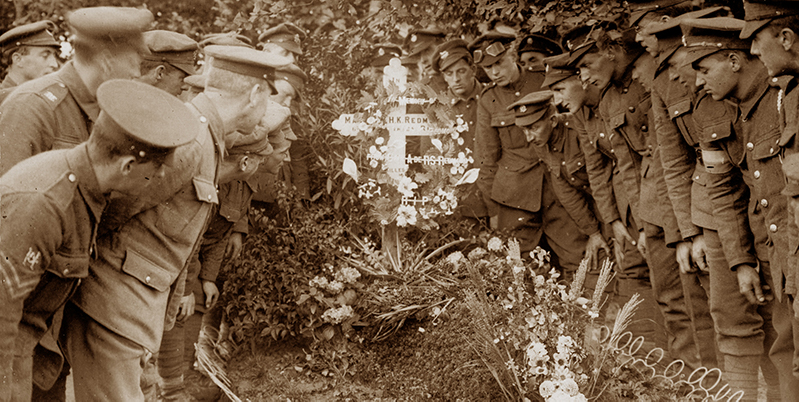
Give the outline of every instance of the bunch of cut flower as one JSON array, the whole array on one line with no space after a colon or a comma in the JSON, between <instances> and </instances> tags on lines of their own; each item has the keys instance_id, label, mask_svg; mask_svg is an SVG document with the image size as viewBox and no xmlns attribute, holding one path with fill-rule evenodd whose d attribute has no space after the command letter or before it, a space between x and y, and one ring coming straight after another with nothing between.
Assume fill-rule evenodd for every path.
<instances>
[{"instance_id":1,"label":"bunch of cut flower","mask_svg":"<svg viewBox=\"0 0 799 402\"><path fill-rule=\"evenodd\" d=\"M465 301L473 315L470 324L469 342L481 361L491 373L507 400L518 401L540 400L547 401L628 400L681 400L687 392L681 367L669 366L670 376L664 376L662 369L648 363L651 353L641 360L636 345L640 346L640 338L636 340L626 331L641 301L636 293L619 312L612 330L595 323L603 303L603 291L612 278L612 263L607 260L602 264L598 282L591 298L583 297L583 286L588 269L587 261L583 261L570 286L558 281L559 273L549 265L547 253L539 248L532 252L526 262L522 259L518 242L512 239L505 245L496 237L488 243L489 250L474 249L465 261L473 284L466 289Z\"/></svg>"}]
</instances>

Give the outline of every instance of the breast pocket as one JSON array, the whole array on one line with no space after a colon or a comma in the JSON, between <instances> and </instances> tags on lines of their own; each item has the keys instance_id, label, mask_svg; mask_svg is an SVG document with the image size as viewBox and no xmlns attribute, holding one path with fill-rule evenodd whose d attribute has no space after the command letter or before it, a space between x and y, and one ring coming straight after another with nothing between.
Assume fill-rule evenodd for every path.
<instances>
[{"instance_id":1,"label":"breast pocket","mask_svg":"<svg viewBox=\"0 0 799 402\"><path fill-rule=\"evenodd\" d=\"M777 143L780 137L780 133L778 129L774 129L767 134L760 137L751 150L752 164L750 168L753 172L758 188L762 189L761 197L775 195L779 197L785 182L781 162L779 156L780 149Z\"/></svg>"},{"instance_id":2,"label":"breast pocket","mask_svg":"<svg viewBox=\"0 0 799 402\"><path fill-rule=\"evenodd\" d=\"M528 145L526 137L520 128L515 125L515 115L512 111L507 113L502 113L494 114L491 119L491 126L498 130L502 148L505 149L513 149L525 147Z\"/></svg>"},{"instance_id":3,"label":"breast pocket","mask_svg":"<svg viewBox=\"0 0 799 402\"><path fill-rule=\"evenodd\" d=\"M122 267L122 271L138 280L147 286L159 292L163 292L168 290L174 280L177 276L178 272L172 273L138 253L128 248L125 259Z\"/></svg>"},{"instance_id":4,"label":"breast pocket","mask_svg":"<svg viewBox=\"0 0 799 402\"><path fill-rule=\"evenodd\" d=\"M204 217L198 216L208 203L218 204L218 197L214 183L200 177L194 177L191 185L187 186L183 189L171 199L156 206L155 209L157 216L156 226L160 232L175 241L184 241L184 233L188 225L196 219L200 219Z\"/></svg>"},{"instance_id":5,"label":"breast pocket","mask_svg":"<svg viewBox=\"0 0 799 402\"><path fill-rule=\"evenodd\" d=\"M646 120L640 121L637 114L620 113L611 117L609 120L610 129L615 131L624 137L627 144L631 149L639 153L646 153L647 147L646 138L642 129L648 130L648 128Z\"/></svg>"}]
</instances>

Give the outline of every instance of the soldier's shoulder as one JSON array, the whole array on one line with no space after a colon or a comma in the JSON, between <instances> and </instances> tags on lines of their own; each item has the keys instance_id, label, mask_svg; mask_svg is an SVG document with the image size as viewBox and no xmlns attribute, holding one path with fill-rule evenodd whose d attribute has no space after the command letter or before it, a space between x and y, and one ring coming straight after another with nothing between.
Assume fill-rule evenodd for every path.
<instances>
[{"instance_id":1,"label":"soldier's shoulder","mask_svg":"<svg viewBox=\"0 0 799 402\"><path fill-rule=\"evenodd\" d=\"M70 170L66 161L66 153L70 150L56 150L38 154L24 160L13 167L0 178L0 185L3 189L3 194L16 193L41 194L61 210L65 209L73 201L78 183L78 178L74 172Z\"/></svg>"},{"instance_id":2,"label":"soldier's shoulder","mask_svg":"<svg viewBox=\"0 0 799 402\"><path fill-rule=\"evenodd\" d=\"M44 103L52 108L56 108L60 104L69 96L69 91L65 84L60 81L55 75L51 74L37 79L26 82L19 86L7 97L5 102L30 102L30 98L39 98L44 100Z\"/></svg>"}]
</instances>

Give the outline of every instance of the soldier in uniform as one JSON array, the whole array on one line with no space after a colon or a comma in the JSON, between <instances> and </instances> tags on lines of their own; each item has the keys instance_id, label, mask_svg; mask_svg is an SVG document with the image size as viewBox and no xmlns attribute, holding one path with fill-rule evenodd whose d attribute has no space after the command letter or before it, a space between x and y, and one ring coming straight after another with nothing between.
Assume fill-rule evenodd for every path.
<instances>
[{"instance_id":1,"label":"soldier in uniform","mask_svg":"<svg viewBox=\"0 0 799 402\"><path fill-rule=\"evenodd\" d=\"M144 33L144 39L151 54L143 56L140 81L163 90L175 96L179 96L186 89L185 78L196 73L195 65L198 48L198 43L184 34L161 30L152 30Z\"/></svg>"},{"instance_id":2,"label":"soldier in uniform","mask_svg":"<svg viewBox=\"0 0 799 402\"><path fill-rule=\"evenodd\" d=\"M618 40L611 39L608 32L602 33L599 41L583 47L574 53L573 60L580 69L582 81L602 89L599 105L599 111L612 147L639 232L637 246L648 262L650 282L664 318L667 330L669 352L676 358L681 359L693 368L698 366L699 352L694 339L691 319L686 306L674 247L684 246L667 192L655 137L649 130L653 126L650 95L641 83L633 80L634 71L638 65L651 61L651 56L645 54L634 40L636 28L627 28L620 31Z\"/></svg>"},{"instance_id":3,"label":"soldier in uniform","mask_svg":"<svg viewBox=\"0 0 799 402\"><path fill-rule=\"evenodd\" d=\"M96 90L102 82L115 78L129 79L140 76L141 53L149 53L142 37L142 33L154 19L148 10L128 8L107 7L82 8L69 14L67 21L74 31L74 59L66 64L57 72L22 84L0 105L0 174L7 171L18 162L38 153L52 149L70 148L88 139L90 126L96 119L99 112L95 97Z\"/></svg>"},{"instance_id":4,"label":"soldier in uniform","mask_svg":"<svg viewBox=\"0 0 799 402\"><path fill-rule=\"evenodd\" d=\"M600 221L595 214L585 164L585 158L581 150L577 133L570 128L567 116L556 113L556 108L552 101L552 91L538 91L529 94L507 107L516 113L515 124L522 129L527 139L536 146L536 150L550 172L551 187L560 202L580 230L581 234L574 234L571 247L585 251L585 257L589 259L589 266L594 266L598 260L599 250L603 249L608 256L611 252L601 233ZM573 272L566 272L567 281L572 278ZM595 279L586 283L596 282Z\"/></svg>"},{"instance_id":5,"label":"soldier in uniform","mask_svg":"<svg viewBox=\"0 0 799 402\"><path fill-rule=\"evenodd\" d=\"M0 104L6 97L18 85L56 71L58 67L57 52L61 45L53 37L52 31L55 27L51 21L46 20L15 27L0 35L0 49L7 66L6 75L0 86Z\"/></svg>"},{"instance_id":6,"label":"soldier in uniform","mask_svg":"<svg viewBox=\"0 0 799 402\"><path fill-rule=\"evenodd\" d=\"M277 55L288 59L293 63L297 63L297 58L303 54L301 44L307 36L306 32L292 23L282 23L274 27L268 29L261 34L258 39L262 46L262 50L268 53Z\"/></svg>"},{"instance_id":7,"label":"soldier in uniform","mask_svg":"<svg viewBox=\"0 0 799 402\"><path fill-rule=\"evenodd\" d=\"M454 39L439 46L432 58L433 69L442 76L447 85L447 96L451 99L450 103L456 115L460 117L468 126L468 131L461 133L460 137L464 140L462 146L475 153L475 146L474 135L476 124L477 103L484 86L475 78L475 68L466 42L460 39ZM466 196L458 202L458 211L460 215L468 219L473 219L477 223L488 224L488 211L478 187L472 184L464 184Z\"/></svg>"},{"instance_id":8,"label":"soldier in uniform","mask_svg":"<svg viewBox=\"0 0 799 402\"><path fill-rule=\"evenodd\" d=\"M686 306L693 322L695 341L699 348L701 364L706 367L717 367L718 361L715 353L716 347L714 326L709 305L710 290L709 263L714 265L713 271L718 275L730 275L726 261L722 259L706 260L707 248L704 233L705 229L715 230L712 208L705 184L707 180L699 146L700 131L694 121L693 113L696 96L696 85L685 86L673 79L678 73L677 65L671 72L669 62L672 56L682 45L682 32L679 25L680 19L703 18L727 13L722 7L713 7L683 14L674 18L663 16L657 22L646 18L641 21L649 21L644 28L639 30L636 38L657 61L652 91L652 111L655 122L655 129L669 195L683 240L676 249L681 281L686 299ZM707 102L705 107L722 107L724 106ZM651 12L647 15L658 16L659 12ZM726 299L717 301L727 303ZM719 249L713 255L719 255Z\"/></svg>"},{"instance_id":9,"label":"soldier in uniform","mask_svg":"<svg viewBox=\"0 0 799 402\"><path fill-rule=\"evenodd\" d=\"M687 49L686 63L690 63L697 72L696 85L703 86L708 96L717 101L725 100L726 109L712 117L703 115L702 159L709 174L709 192L724 253L730 269L736 272L739 291L750 302L745 311L724 311L734 331L730 334L747 342L736 342L725 350L725 372L730 382L746 392L746 400L756 400L758 362L766 375L762 357L767 352L779 376L779 392L786 397L799 396L799 380L792 375L792 362L794 351L792 316L789 302L788 259L790 254L787 237L789 224L786 198L780 194L786 183L781 169L779 111L773 105L777 104L779 89L768 84L766 67L755 57L749 54L750 42L738 38L745 22L731 18L719 17L706 19L689 19L681 22ZM748 186L749 198L740 194L741 182ZM770 387L770 394L776 396L777 391ZM703 110L699 99L696 109Z\"/></svg>"},{"instance_id":10,"label":"soldier in uniform","mask_svg":"<svg viewBox=\"0 0 799 402\"><path fill-rule=\"evenodd\" d=\"M89 260L96 257L95 240L102 213L113 191L119 197L132 197L149 190L150 179L163 174L165 163L175 148L193 140L199 128L189 110L179 101L158 90L127 80L112 80L100 86L97 91L98 104L101 110L88 142L68 150L56 150L36 155L16 165L0 178L0 207L3 216L0 228L2 262L0 266L1 286L0 352L4 357L0 366L0 400L31 401L32 377L48 379L60 371L60 359L46 356L34 366L34 348L50 326L60 326L59 312L82 278L88 276Z\"/></svg>"},{"instance_id":11,"label":"soldier in uniform","mask_svg":"<svg viewBox=\"0 0 799 402\"><path fill-rule=\"evenodd\" d=\"M576 269L582 258L583 250L570 247L574 238L580 236L580 230L554 194L543 163L535 150L535 145L528 141L521 129L515 125L515 114L506 108L527 94L540 90L544 78L543 74L522 69L516 62L516 55L511 45L516 36L497 32L489 32L476 39L470 46L476 63L482 67L493 83L486 88L478 101L477 124L475 133L476 165L481 171L477 182L493 222L496 218L498 229L510 231L519 241L523 252L530 251L540 244L543 236L562 268L566 270Z\"/></svg>"},{"instance_id":12,"label":"soldier in uniform","mask_svg":"<svg viewBox=\"0 0 799 402\"><path fill-rule=\"evenodd\" d=\"M266 111L268 95L274 87L274 68L287 64L288 60L243 47L223 46L208 46L204 50L211 59L205 70L206 90L191 101L190 108L203 126L196 140L178 149L177 162L168 167L165 177L156 179L152 191L134 202L121 202L109 205L107 212L133 217L127 220L107 220L101 224L97 241L98 258L90 264L91 274L83 283L66 307L61 342L73 369L76 396L78 400L144 401L141 382L142 368L148 365L154 351L158 350L164 330L172 327L177 310L177 303L184 291L187 263L207 225L213 205L218 203L216 188L217 174L225 148L226 137L234 132L251 133Z\"/></svg>"},{"instance_id":13,"label":"soldier in uniform","mask_svg":"<svg viewBox=\"0 0 799 402\"><path fill-rule=\"evenodd\" d=\"M522 68L532 71L544 71L545 67L544 59L547 57L558 55L564 52L558 43L542 35L535 34L531 34L521 39L518 46L517 51L519 62Z\"/></svg>"}]
</instances>

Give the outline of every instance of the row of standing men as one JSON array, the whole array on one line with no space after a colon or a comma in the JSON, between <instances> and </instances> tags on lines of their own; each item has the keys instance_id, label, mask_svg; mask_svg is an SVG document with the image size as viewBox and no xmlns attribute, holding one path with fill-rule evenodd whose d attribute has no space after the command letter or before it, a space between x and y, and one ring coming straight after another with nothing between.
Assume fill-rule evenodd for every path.
<instances>
[{"instance_id":1,"label":"row of standing men","mask_svg":"<svg viewBox=\"0 0 799 402\"><path fill-rule=\"evenodd\" d=\"M461 213L468 218L487 220L521 240L523 252L541 244L552 251L567 278L587 255L594 263L602 251L616 258L616 298L622 302L637 291L646 299L633 332L652 342L661 330L651 322L664 324L668 357L683 360L690 369L719 367L732 391L743 391L744 400L757 400L758 371L766 378L768 400L796 400L799 396L799 332L796 303L799 238L795 209L799 204L799 156L795 156L799 90L795 90L799 71L799 2L756 0L743 2L743 19L734 18L727 7L697 7L696 2L676 0L628 1L629 13L625 21L602 21L564 33L561 44L540 35L518 36L500 29L486 33L469 43L436 30L413 31L405 40L409 52L402 60L418 67L418 78L452 99L453 108L469 123L479 177L471 197L461 201ZM390 45L379 45L378 54L402 55ZM485 86L477 79L479 66L491 82Z\"/></svg>"},{"instance_id":2,"label":"row of standing men","mask_svg":"<svg viewBox=\"0 0 799 402\"><path fill-rule=\"evenodd\" d=\"M295 65L305 33L292 24L280 24L261 33L262 51L255 50L248 38L233 34L210 35L198 43L187 36L169 31L149 30L154 18L148 10L112 7L94 7L72 11L66 20L73 33L74 57L61 67L54 58L60 44L51 36L52 23L45 21L10 29L0 39L9 67L0 89L0 255L0 355L0 401L65 400L66 376L71 370L77 400L190 400L183 383L185 345L197 341L203 312L212 308L220 294L216 282L222 261L238 254L247 231L249 204L256 194L269 192L294 140L294 106L308 77ZM201 72L196 69L197 57L205 56Z\"/></svg>"}]
</instances>

